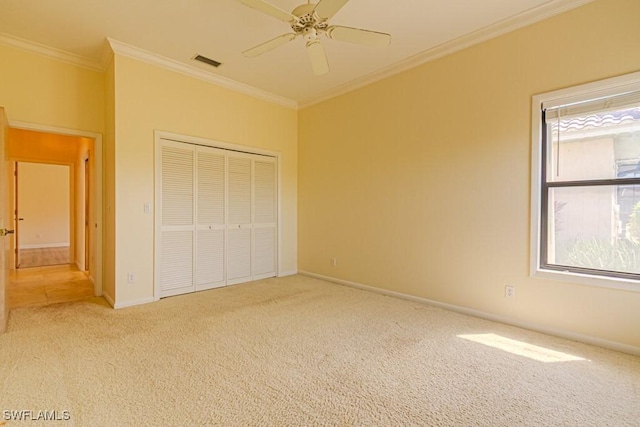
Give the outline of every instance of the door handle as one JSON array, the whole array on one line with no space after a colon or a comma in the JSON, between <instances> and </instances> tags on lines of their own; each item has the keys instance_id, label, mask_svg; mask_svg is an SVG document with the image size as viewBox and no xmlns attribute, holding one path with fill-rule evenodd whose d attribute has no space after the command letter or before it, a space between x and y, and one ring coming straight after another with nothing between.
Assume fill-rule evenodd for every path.
<instances>
[{"instance_id":1,"label":"door handle","mask_svg":"<svg viewBox=\"0 0 640 427\"><path fill-rule=\"evenodd\" d=\"M25 219L23 218L18 218L19 221L23 221Z\"/></svg>"},{"instance_id":2,"label":"door handle","mask_svg":"<svg viewBox=\"0 0 640 427\"><path fill-rule=\"evenodd\" d=\"M9 234L14 234L15 231L13 230L4 229L0 229L0 237L3 236L5 236Z\"/></svg>"}]
</instances>

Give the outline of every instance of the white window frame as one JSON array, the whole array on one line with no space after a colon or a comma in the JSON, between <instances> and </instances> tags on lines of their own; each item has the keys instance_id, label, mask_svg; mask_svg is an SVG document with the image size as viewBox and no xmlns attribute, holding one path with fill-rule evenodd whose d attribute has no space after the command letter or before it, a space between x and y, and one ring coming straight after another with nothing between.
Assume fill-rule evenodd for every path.
<instances>
[{"instance_id":1,"label":"white window frame","mask_svg":"<svg viewBox=\"0 0 640 427\"><path fill-rule=\"evenodd\" d=\"M532 97L532 111L531 198L530 273L532 277L586 285L640 292L640 280L592 275L566 271L558 271L546 269L541 267L541 200L542 161L546 161L542 157L542 116L543 108L549 108L613 95L627 92L640 90L640 71L630 74L541 94Z\"/></svg>"}]
</instances>

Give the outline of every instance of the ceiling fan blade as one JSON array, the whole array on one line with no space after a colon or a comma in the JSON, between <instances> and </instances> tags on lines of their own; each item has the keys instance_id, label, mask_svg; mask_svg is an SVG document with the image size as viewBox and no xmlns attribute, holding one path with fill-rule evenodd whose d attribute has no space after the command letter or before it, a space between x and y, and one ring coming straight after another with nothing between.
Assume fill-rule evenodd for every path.
<instances>
[{"instance_id":1,"label":"ceiling fan blade","mask_svg":"<svg viewBox=\"0 0 640 427\"><path fill-rule=\"evenodd\" d=\"M319 40L315 39L310 41L306 44L308 55L310 59L314 73L317 75L321 75L326 73L329 71L329 67L326 55L323 47Z\"/></svg>"},{"instance_id":2,"label":"ceiling fan blade","mask_svg":"<svg viewBox=\"0 0 640 427\"><path fill-rule=\"evenodd\" d=\"M326 20L334 16L349 0L320 0L314 9L314 12L321 18Z\"/></svg>"},{"instance_id":3,"label":"ceiling fan blade","mask_svg":"<svg viewBox=\"0 0 640 427\"><path fill-rule=\"evenodd\" d=\"M269 15L275 18L285 22L293 22L298 20L297 17L279 8L261 0L237 0L241 3L249 7Z\"/></svg>"},{"instance_id":4,"label":"ceiling fan blade","mask_svg":"<svg viewBox=\"0 0 640 427\"><path fill-rule=\"evenodd\" d=\"M386 33L377 32L348 27L338 26L330 26L326 32L327 36L332 39L353 43L367 46L380 47L389 46L391 39L391 35Z\"/></svg>"},{"instance_id":5,"label":"ceiling fan blade","mask_svg":"<svg viewBox=\"0 0 640 427\"><path fill-rule=\"evenodd\" d=\"M241 53L246 57L252 58L267 52L295 39L296 34L292 33L287 33L261 44L247 50Z\"/></svg>"}]
</instances>

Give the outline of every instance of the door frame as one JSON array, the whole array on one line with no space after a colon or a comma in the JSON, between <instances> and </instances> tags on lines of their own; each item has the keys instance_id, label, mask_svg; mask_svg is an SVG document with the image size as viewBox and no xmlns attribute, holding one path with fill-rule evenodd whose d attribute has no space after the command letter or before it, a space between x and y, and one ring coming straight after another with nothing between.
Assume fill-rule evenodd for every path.
<instances>
[{"instance_id":1,"label":"door frame","mask_svg":"<svg viewBox=\"0 0 640 427\"><path fill-rule=\"evenodd\" d=\"M94 207L95 217L95 238L91 243L95 263L94 270L89 278L94 283L94 294L101 297L103 293L103 198L104 191L103 186L103 139L102 134L98 133L66 128L40 124L27 122L9 120L9 127L14 128L56 134L90 138L94 140L94 165L91 184L95 190L95 194L92 201Z\"/></svg>"},{"instance_id":2,"label":"door frame","mask_svg":"<svg viewBox=\"0 0 640 427\"><path fill-rule=\"evenodd\" d=\"M282 201L281 182L281 152L249 146L225 142L204 138L191 136L158 130L154 130L154 163L155 167L154 174L154 188L155 198L154 221L156 222L154 229L154 301L158 301L161 297L161 294L157 278L159 274L158 266L159 256L156 236L158 232L159 225L157 222L158 214L160 210L160 201L158 196L160 189L160 180L158 174L160 170L160 160L161 140L166 140L180 143L184 143L209 147L243 153L267 156L275 158L276 170L276 213L277 217L276 252L276 277L280 277L282 258L282 224L281 205Z\"/></svg>"},{"instance_id":3,"label":"door frame","mask_svg":"<svg viewBox=\"0 0 640 427\"><path fill-rule=\"evenodd\" d=\"M10 207L14 221L14 243L12 247L14 260L13 264L13 268L17 270L20 264L19 239L19 224L22 219L19 216L19 212L18 208L19 204L19 198L18 165L19 161L10 161L6 162L9 164L13 163L13 181L12 196L11 200L12 204Z\"/></svg>"},{"instance_id":4,"label":"door frame","mask_svg":"<svg viewBox=\"0 0 640 427\"><path fill-rule=\"evenodd\" d=\"M6 220L12 217L8 194L10 190L9 167L9 162L5 159L6 155L6 141L8 132L8 122L5 108L0 105L0 153L2 153L0 160L0 228L4 230L6 227ZM9 273L7 258L10 246L7 240L0 238L0 334L5 332L8 323L9 313L8 289L9 283Z\"/></svg>"},{"instance_id":5,"label":"door frame","mask_svg":"<svg viewBox=\"0 0 640 427\"><path fill-rule=\"evenodd\" d=\"M83 186L84 194L83 206L84 216L84 222L83 227L85 235L84 236L84 242L83 267L83 271L90 271L90 260L89 256L90 252L90 226L89 222L90 212L90 204L92 200L90 192L91 186L89 184L91 179L90 154L85 158L83 158L84 176Z\"/></svg>"}]
</instances>

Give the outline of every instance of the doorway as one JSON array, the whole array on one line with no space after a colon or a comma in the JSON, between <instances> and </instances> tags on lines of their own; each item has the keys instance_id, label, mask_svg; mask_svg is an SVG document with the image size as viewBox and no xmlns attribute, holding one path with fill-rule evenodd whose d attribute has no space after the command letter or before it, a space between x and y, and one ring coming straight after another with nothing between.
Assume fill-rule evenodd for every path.
<instances>
[{"instance_id":1,"label":"doorway","mask_svg":"<svg viewBox=\"0 0 640 427\"><path fill-rule=\"evenodd\" d=\"M65 230L66 240L45 242L49 247L41 248L45 244L35 242L40 248L25 248L20 235L30 232L25 222L31 220L18 205L18 212L11 211L14 223L18 228L18 239L11 239L11 259L9 263L12 269L12 278L21 283L21 288L32 282L32 278L27 276L33 272L27 270L40 270L39 274L48 286L57 281L57 275L78 282L74 271L81 273L85 278L95 296L102 296L102 138L99 134L20 122L9 122L6 157L12 164L18 163L17 191L13 174L9 174L9 205L15 210L17 194L17 203L21 205L20 196L25 164L35 164L65 168L68 172L68 225ZM57 248L67 248L69 255L68 260L61 259L60 254L50 264L65 262L65 265L25 268L24 249L45 249L51 251ZM47 300L51 303L53 292L63 292L58 287L54 290L51 286L43 291L47 294ZM20 269L15 269L16 243L21 256ZM33 239L39 237L41 242L45 237L44 232L32 232ZM40 204L41 210L46 211L50 203L44 203L42 198ZM68 269L64 271L57 271L62 268ZM57 225L57 230L63 227Z\"/></svg>"},{"instance_id":2,"label":"doorway","mask_svg":"<svg viewBox=\"0 0 640 427\"><path fill-rule=\"evenodd\" d=\"M72 175L69 165L58 164L23 162L15 162L15 227L16 255L15 268L28 268L67 264L71 263L72 258L71 219L71 197Z\"/></svg>"},{"instance_id":3,"label":"doorway","mask_svg":"<svg viewBox=\"0 0 640 427\"><path fill-rule=\"evenodd\" d=\"M56 155L69 154L69 145L54 142L60 138L69 137L78 139L81 143L74 151L76 156L71 163L76 167L70 169L70 175L86 177L86 181L75 180L74 184L82 183L83 187L74 189L69 196L80 193L85 196L81 202L74 205L70 215L79 210L83 213L82 222L75 222L70 234L79 227L90 232L82 240L87 249L84 258L84 264L89 266L89 271L71 264L65 266L39 267L19 270L15 268L15 239L11 239L3 245L5 250L0 251L0 333L5 331L9 310L17 300L23 304L19 306L40 305L74 300L92 295L102 297L102 194L102 136L96 133L7 120L4 108L0 107L0 152L4 153L6 161L0 162L0 228L2 235L11 235L16 230L8 230L10 224L19 222L15 210L15 199L16 195L13 169L11 165L19 161L41 163L54 162ZM87 294L83 295L77 291L81 285ZM81 170L75 170L80 165L85 167ZM70 293L69 285L74 285ZM66 268L73 271L62 271Z\"/></svg>"}]
</instances>

